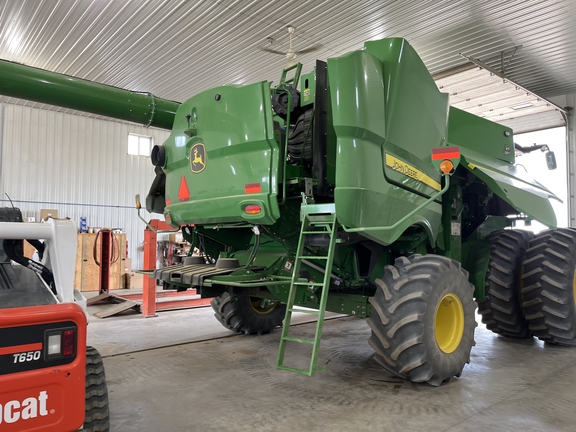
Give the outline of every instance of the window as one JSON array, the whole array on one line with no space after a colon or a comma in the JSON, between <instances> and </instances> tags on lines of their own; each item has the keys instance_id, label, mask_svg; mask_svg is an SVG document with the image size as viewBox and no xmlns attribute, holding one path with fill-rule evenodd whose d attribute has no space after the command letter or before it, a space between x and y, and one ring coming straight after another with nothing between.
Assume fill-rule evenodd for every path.
<instances>
[{"instance_id":1,"label":"window","mask_svg":"<svg viewBox=\"0 0 576 432\"><path fill-rule=\"evenodd\" d=\"M515 158L516 164L522 165L528 171L529 175L541 183L559 197L564 202L562 203L552 199L550 201L556 215L558 227L567 227L569 222L568 213L569 204L568 183L570 181L567 172L566 131L565 127L555 128L514 135L514 141L522 146L529 146L535 144L548 144L550 150L554 151L557 163L557 169L552 171L547 170L545 155L542 151L535 151ZM517 227L530 230L536 233L548 228L536 221L533 221L531 226L524 227L517 223Z\"/></svg>"},{"instance_id":2,"label":"window","mask_svg":"<svg viewBox=\"0 0 576 432\"><path fill-rule=\"evenodd\" d=\"M153 137L149 136L134 134L129 132L128 137L128 148L127 152L129 155L133 155L150 156L151 149L153 144Z\"/></svg>"}]
</instances>

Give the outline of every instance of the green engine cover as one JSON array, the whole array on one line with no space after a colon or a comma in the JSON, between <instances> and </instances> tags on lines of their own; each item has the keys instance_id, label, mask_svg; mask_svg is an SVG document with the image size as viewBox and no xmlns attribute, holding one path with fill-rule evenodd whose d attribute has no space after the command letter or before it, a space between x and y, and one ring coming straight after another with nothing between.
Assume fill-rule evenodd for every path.
<instances>
[{"instance_id":1,"label":"green engine cover","mask_svg":"<svg viewBox=\"0 0 576 432\"><path fill-rule=\"evenodd\" d=\"M431 149L446 143L447 130L448 96L439 91L426 68L414 50L404 39L394 38L365 43L365 51L356 51L338 58L328 60L329 79L333 121L337 144L335 203L339 222L348 227L374 227L392 225L440 189L440 179L431 163ZM440 204L431 204L421 212L408 219L396 229L366 232L366 236L382 244L392 244L410 225L420 225L428 232L430 239L435 239L439 229L441 210Z\"/></svg>"},{"instance_id":2,"label":"green engine cover","mask_svg":"<svg viewBox=\"0 0 576 432\"><path fill-rule=\"evenodd\" d=\"M166 162L163 169L166 174L166 217L173 225L248 222L262 224L272 224L281 216L277 202L278 188L279 156L280 148L274 137L274 127L272 117L270 84L265 81L245 86L221 86L204 92L193 97L180 106L176 114L173 131L166 143ZM257 206L261 210L256 214L252 207L253 213L247 212L246 206Z\"/></svg>"}]
</instances>

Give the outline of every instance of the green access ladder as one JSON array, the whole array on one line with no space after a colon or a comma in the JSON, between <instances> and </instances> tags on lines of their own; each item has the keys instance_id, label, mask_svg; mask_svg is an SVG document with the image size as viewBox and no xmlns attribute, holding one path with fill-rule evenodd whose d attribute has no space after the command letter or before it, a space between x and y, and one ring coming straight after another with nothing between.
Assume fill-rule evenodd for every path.
<instances>
[{"instance_id":1,"label":"green access ladder","mask_svg":"<svg viewBox=\"0 0 576 432\"><path fill-rule=\"evenodd\" d=\"M322 370L326 368L317 365L318 356L330 283L335 244L337 243L337 223L333 204L329 205L311 205L302 207L303 217L297 252L295 258L286 313L283 325L277 363L277 369L290 371L313 376L317 370ZM287 366L283 364L287 342L301 343L313 345L309 369L300 369ZM293 312L300 312L317 315L318 319L313 339L294 338L288 336ZM329 243L327 255L323 256L305 254L305 239L307 235L320 235L329 235ZM319 299L318 310L298 308L294 306L298 289L301 285L310 288ZM324 270L324 277L322 282L300 281L299 276L303 259L312 261Z\"/></svg>"}]
</instances>

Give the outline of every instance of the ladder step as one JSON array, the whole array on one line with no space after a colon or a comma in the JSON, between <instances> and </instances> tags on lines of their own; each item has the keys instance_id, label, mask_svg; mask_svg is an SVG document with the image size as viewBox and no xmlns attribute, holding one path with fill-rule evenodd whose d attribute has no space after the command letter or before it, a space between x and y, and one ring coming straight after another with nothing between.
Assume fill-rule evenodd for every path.
<instances>
[{"instance_id":1,"label":"ladder step","mask_svg":"<svg viewBox=\"0 0 576 432\"><path fill-rule=\"evenodd\" d=\"M322 235L328 235L331 233L328 231L303 231L302 234Z\"/></svg>"},{"instance_id":2,"label":"ladder step","mask_svg":"<svg viewBox=\"0 0 576 432\"><path fill-rule=\"evenodd\" d=\"M308 215L308 221L309 221L311 225L328 224L332 224L334 223L334 219L333 215L323 215L317 214L319 215Z\"/></svg>"},{"instance_id":3,"label":"ladder step","mask_svg":"<svg viewBox=\"0 0 576 432\"><path fill-rule=\"evenodd\" d=\"M312 370L304 369L294 368L287 366L282 365L278 365L277 368L279 370L283 370L304 374L310 376L314 375L314 373L312 372L318 371L322 371L326 370L326 366L320 366L316 365Z\"/></svg>"},{"instance_id":4,"label":"ladder step","mask_svg":"<svg viewBox=\"0 0 576 432\"><path fill-rule=\"evenodd\" d=\"M282 338L284 341L301 343L310 344L314 344L315 342L314 340L298 338L288 337L284 337Z\"/></svg>"},{"instance_id":5,"label":"ladder step","mask_svg":"<svg viewBox=\"0 0 576 432\"><path fill-rule=\"evenodd\" d=\"M277 368L279 370L283 370L287 371L294 372L310 376L312 376L312 372L308 370L289 367L281 365L278 365Z\"/></svg>"},{"instance_id":6,"label":"ladder step","mask_svg":"<svg viewBox=\"0 0 576 432\"><path fill-rule=\"evenodd\" d=\"M326 260L329 258L326 256L298 256L297 259L305 259L322 260Z\"/></svg>"},{"instance_id":7,"label":"ladder step","mask_svg":"<svg viewBox=\"0 0 576 432\"><path fill-rule=\"evenodd\" d=\"M287 309L291 312L297 312L310 314L315 315L319 315L320 313L320 311L316 310L312 310L296 308L291 307L291 308Z\"/></svg>"},{"instance_id":8,"label":"ladder step","mask_svg":"<svg viewBox=\"0 0 576 432\"><path fill-rule=\"evenodd\" d=\"M321 282L294 282L294 285L307 286L322 286L325 285Z\"/></svg>"}]
</instances>

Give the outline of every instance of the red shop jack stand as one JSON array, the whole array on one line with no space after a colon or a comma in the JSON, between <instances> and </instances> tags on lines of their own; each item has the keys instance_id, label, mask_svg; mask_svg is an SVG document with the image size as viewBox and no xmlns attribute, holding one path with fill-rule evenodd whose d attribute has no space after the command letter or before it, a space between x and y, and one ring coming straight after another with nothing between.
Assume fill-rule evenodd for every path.
<instances>
[{"instance_id":1,"label":"red shop jack stand","mask_svg":"<svg viewBox=\"0 0 576 432\"><path fill-rule=\"evenodd\" d=\"M151 219L144 232L144 265L145 269L152 269L151 272L156 268L157 250L157 231L173 231L174 229L165 222L157 219ZM145 317L152 317L157 316L156 309L156 280L152 274L145 274L143 280L143 285L142 302L143 300L142 315Z\"/></svg>"},{"instance_id":2,"label":"red shop jack stand","mask_svg":"<svg viewBox=\"0 0 576 432\"><path fill-rule=\"evenodd\" d=\"M142 298L142 315L145 317L152 317L157 316L157 311L201 307L209 306L212 298L190 298L197 297L195 289L189 289L183 292L170 291L156 292L156 279L153 274L156 265L157 253L157 232L174 232L175 230L165 222L157 219L151 219L144 232L144 265L145 269L153 269L145 273L144 278Z\"/></svg>"}]
</instances>

